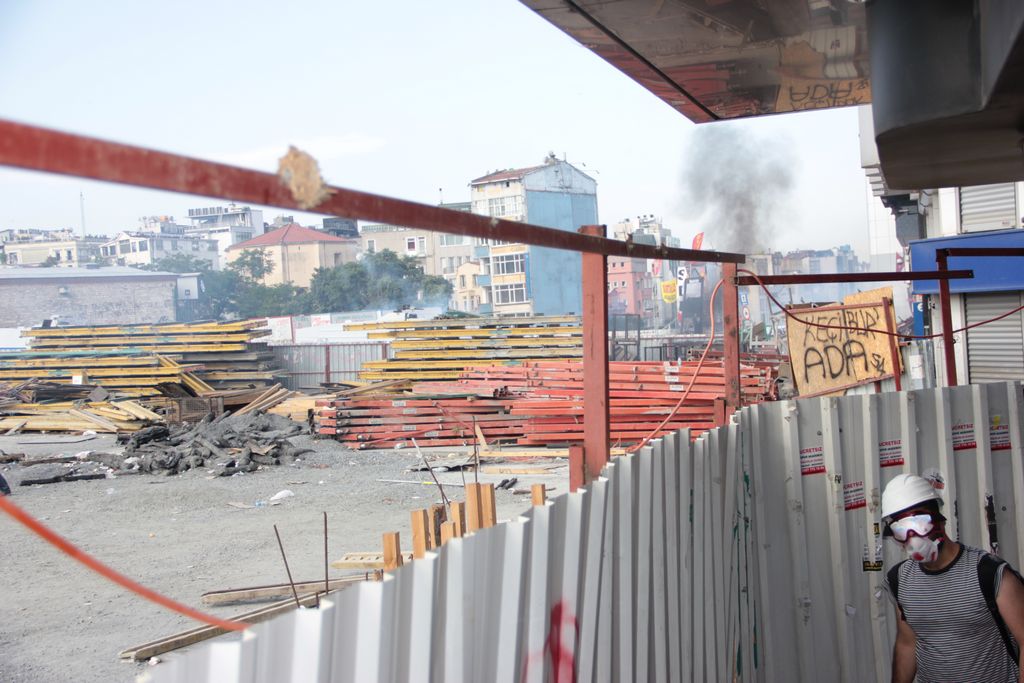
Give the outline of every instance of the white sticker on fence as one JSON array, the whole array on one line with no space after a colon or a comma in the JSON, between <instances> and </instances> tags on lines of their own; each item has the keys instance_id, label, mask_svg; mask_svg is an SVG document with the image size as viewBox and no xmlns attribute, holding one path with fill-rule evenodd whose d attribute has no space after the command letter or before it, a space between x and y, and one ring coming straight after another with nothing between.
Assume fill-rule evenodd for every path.
<instances>
[{"instance_id":1,"label":"white sticker on fence","mask_svg":"<svg viewBox=\"0 0 1024 683\"><path fill-rule=\"evenodd\" d=\"M901 439L881 441L878 446L880 467L900 466L904 465L904 459Z\"/></svg>"},{"instance_id":2,"label":"white sticker on fence","mask_svg":"<svg viewBox=\"0 0 1024 683\"><path fill-rule=\"evenodd\" d=\"M866 507L866 500L863 480L844 484L844 509L848 511Z\"/></svg>"},{"instance_id":3,"label":"white sticker on fence","mask_svg":"<svg viewBox=\"0 0 1024 683\"><path fill-rule=\"evenodd\" d=\"M954 451L976 449L976 444L973 423L961 423L953 425L952 430L952 445Z\"/></svg>"},{"instance_id":4,"label":"white sticker on fence","mask_svg":"<svg viewBox=\"0 0 1024 683\"><path fill-rule=\"evenodd\" d=\"M992 415L990 426L990 447L992 451L1005 450L1011 450L1011 445L1009 424L1003 422L1001 415Z\"/></svg>"},{"instance_id":5,"label":"white sticker on fence","mask_svg":"<svg viewBox=\"0 0 1024 683\"><path fill-rule=\"evenodd\" d=\"M873 525L874 544L870 545L866 543L863 547L862 560L862 571L867 572L872 571L877 572L883 570L883 549L881 541L880 524L876 521Z\"/></svg>"},{"instance_id":6,"label":"white sticker on fence","mask_svg":"<svg viewBox=\"0 0 1024 683\"><path fill-rule=\"evenodd\" d=\"M823 452L823 447L818 446L800 449L799 454L800 458L801 474L805 476L811 474L824 473L825 471Z\"/></svg>"}]
</instances>

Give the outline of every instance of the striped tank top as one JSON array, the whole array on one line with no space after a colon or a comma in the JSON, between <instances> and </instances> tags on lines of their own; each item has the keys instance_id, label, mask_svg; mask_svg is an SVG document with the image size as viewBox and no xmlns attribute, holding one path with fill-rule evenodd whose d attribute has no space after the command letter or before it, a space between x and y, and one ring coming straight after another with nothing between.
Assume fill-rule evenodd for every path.
<instances>
[{"instance_id":1,"label":"striped tank top","mask_svg":"<svg viewBox=\"0 0 1024 683\"><path fill-rule=\"evenodd\" d=\"M1008 654L997 625L986 604L978 579L978 563L985 554L982 550L961 544L961 550L952 563L944 569L933 572L927 571L917 562L909 560L899 565L898 601L905 618L917 637L917 683L1017 683L1018 667ZM996 594L1005 567L1004 563L996 575Z\"/></svg>"}]
</instances>

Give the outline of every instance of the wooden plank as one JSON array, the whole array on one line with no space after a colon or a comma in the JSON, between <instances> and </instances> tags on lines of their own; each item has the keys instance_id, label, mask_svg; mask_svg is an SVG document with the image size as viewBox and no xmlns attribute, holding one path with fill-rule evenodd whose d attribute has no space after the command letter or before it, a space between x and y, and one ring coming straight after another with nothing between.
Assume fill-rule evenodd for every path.
<instances>
[{"instance_id":1,"label":"wooden plank","mask_svg":"<svg viewBox=\"0 0 1024 683\"><path fill-rule=\"evenodd\" d=\"M488 528L492 527L497 523L495 493L494 484L481 484L480 489L481 523L481 528Z\"/></svg>"},{"instance_id":2,"label":"wooden plank","mask_svg":"<svg viewBox=\"0 0 1024 683\"><path fill-rule=\"evenodd\" d=\"M414 559L422 559L425 555L428 548L428 511L425 509L411 511L412 542Z\"/></svg>"},{"instance_id":3,"label":"wooden plank","mask_svg":"<svg viewBox=\"0 0 1024 683\"><path fill-rule=\"evenodd\" d=\"M331 567L336 569L359 570L378 570L384 568L384 557L382 552L371 551L367 552L353 552L345 554L341 559L331 562ZM403 560L411 562L413 558L411 553L407 553L403 555Z\"/></svg>"},{"instance_id":4,"label":"wooden plank","mask_svg":"<svg viewBox=\"0 0 1024 683\"><path fill-rule=\"evenodd\" d=\"M465 510L466 508L465 527L466 533L472 533L482 528L482 519L480 493L480 484L474 483L467 483L465 487L466 495Z\"/></svg>"},{"instance_id":5,"label":"wooden plank","mask_svg":"<svg viewBox=\"0 0 1024 683\"><path fill-rule=\"evenodd\" d=\"M200 597L203 605L222 605L243 602L252 602L287 598L294 603L291 584L286 583L206 592ZM293 585L300 596L312 593L323 592L325 588L324 581L322 580L297 582ZM353 583L366 580L366 575L359 575L332 579L328 581L328 589L333 590L341 588Z\"/></svg>"},{"instance_id":6,"label":"wooden plank","mask_svg":"<svg viewBox=\"0 0 1024 683\"><path fill-rule=\"evenodd\" d=\"M452 521L447 521L441 524L440 541L442 545L453 538L458 537L456 523Z\"/></svg>"},{"instance_id":7,"label":"wooden plank","mask_svg":"<svg viewBox=\"0 0 1024 683\"><path fill-rule=\"evenodd\" d=\"M225 633L227 630L214 626L203 626L124 650L119 654L120 658L136 661L145 661L155 656L201 642ZM252 624L263 622L297 608L293 597L261 609L234 616L229 619ZM314 593L299 597L299 604L306 608L317 604L319 596Z\"/></svg>"},{"instance_id":8,"label":"wooden plank","mask_svg":"<svg viewBox=\"0 0 1024 683\"><path fill-rule=\"evenodd\" d=\"M451 518L455 526L455 537L463 537L467 531L466 514L466 504L463 502L452 501L450 507Z\"/></svg>"},{"instance_id":9,"label":"wooden plank","mask_svg":"<svg viewBox=\"0 0 1024 683\"><path fill-rule=\"evenodd\" d=\"M447 520L447 507L443 504L432 505L429 512L428 529L428 548L438 548L441 544L441 527Z\"/></svg>"},{"instance_id":10,"label":"wooden plank","mask_svg":"<svg viewBox=\"0 0 1024 683\"><path fill-rule=\"evenodd\" d=\"M532 484L531 491L531 497L532 505L537 506L542 506L546 504L546 489L545 484L542 483Z\"/></svg>"},{"instance_id":11,"label":"wooden plank","mask_svg":"<svg viewBox=\"0 0 1024 683\"><path fill-rule=\"evenodd\" d=\"M404 565L404 559L401 550L399 532L385 532L383 535L383 565L384 571L392 571Z\"/></svg>"}]
</instances>

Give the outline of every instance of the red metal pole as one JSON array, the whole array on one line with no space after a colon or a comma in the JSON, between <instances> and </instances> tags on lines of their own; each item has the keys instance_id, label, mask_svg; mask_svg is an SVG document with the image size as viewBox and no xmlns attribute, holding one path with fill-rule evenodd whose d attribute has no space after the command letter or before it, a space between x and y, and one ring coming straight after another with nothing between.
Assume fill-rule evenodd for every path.
<instances>
[{"instance_id":1,"label":"red metal pole","mask_svg":"<svg viewBox=\"0 0 1024 683\"><path fill-rule=\"evenodd\" d=\"M944 350L946 378L946 386L957 386L958 382L957 377L954 343L949 281L941 277L938 281L939 286L940 306L942 321L942 334ZM936 251L936 266L938 271L943 272L947 271L948 254L946 250L940 249Z\"/></svg>"},{"instance_id":2,"label":"red metal pole","mask_svg":"<svg viewBox=\"0 0 1024 683\"><path fill-rule=\"evenodd\" d=\"M572 462L572 451L570 451L570 489L575 490L581 483L585 484L597 478L609 458L609 428L610 424L609 403L608 315L607 288L607 256L602 254L582 253L583 338L583 394L584 424L583 443L582 464ZM606 226L591 225L581 227L579 232L585 235L604 237L606 233ZM574 476L582 475L582 481L573 481Z\"/></svg>"},{"instance_id":3,"label":"red metal pole","mask_svg":"<svg viewBox=\"0 0 1024 683\"><path fill-rule=\"evenodd\" d=\"M290 209L310 210L316 213L497 240L627 257L706 262L728 261L743 263L744 255L651 245L607 239L411 202L338 187L325 187L327 198L313 207L301 205L276 175L57 131L0 119L0 165L80 177Z\"/></svg>"},{"instance_id":4,"label":"red metal pole","mask_svg":"<svg viewBox=\"0 0 1024 683\"><path fill-rule=\"evenodd\" d=\"M722 275L724 282L722 288L723 300L724 354L723 362L724 366L725 386L726 422L730 415L741 407L739 360L740 353L739 344L739 323L738 290L736 283L737 268L736 264L727 263L722 265Z\"/></svg>"}]
</instances>

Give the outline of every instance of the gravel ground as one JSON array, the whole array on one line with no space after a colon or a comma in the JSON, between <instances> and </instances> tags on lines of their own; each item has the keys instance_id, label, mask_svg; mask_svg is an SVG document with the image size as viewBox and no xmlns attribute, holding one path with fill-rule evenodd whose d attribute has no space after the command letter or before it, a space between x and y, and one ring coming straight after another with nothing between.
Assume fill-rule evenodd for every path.
<instances>
[{"instance_id":1,"label":"gravel ground","mask_svg":"<svg viewBox=\"0 0 1024 683\"><path fill-rule=\"evenodd\" d=\"M351 551L380 550L382 531L398 530L402 533L403 550L411 550L409 511L439 502L435 486L379 483L377 479L430 480L428 473L404 471L417 459L411 450L351 452L335 442L298 437L293 442L316 449L294 466L268 467L252 474L212 479L203 470L176 476L140 475L18 488L18 465L0 465L13 490L12 500L83 549L145 585L189 605L201 607L200 596L206 591L287 581L271 525L277 524L295 580L315 580L323 576L322 511L328 514L331 560ZM193 627L196 623L135 596L86 569L0 513L0 682L132 681L147 665L120 662L119 651ZM0 450L10 453L72 454L82 450L114 450L112 437L103 436L84 443L24 444L31 440L59 437L0 436ZM530 498L497 490L498 517L505 520L527 508ZM567 487L567 466L552 474L519 476L520 488L541 481L563 493ZM240 510L228 504L265 501L284 488L295 493L279 505ZM216 615L227 616L258 608L260 604L207 608ZM461 473L438 473L441 482L463 482ZM432 449L435 457L466 450ZM462 500L461 488L450 488L449 497ZM480 475L480 482L497 482L503 477Z\"/></svg>"}]
</instances>

